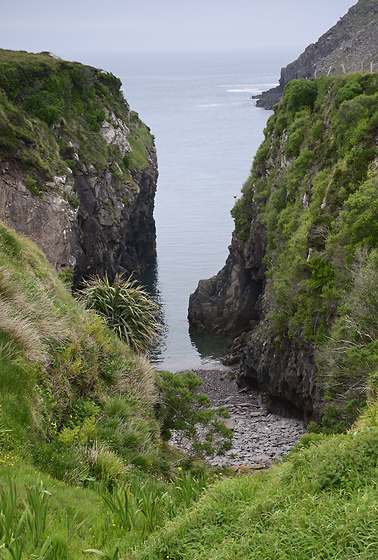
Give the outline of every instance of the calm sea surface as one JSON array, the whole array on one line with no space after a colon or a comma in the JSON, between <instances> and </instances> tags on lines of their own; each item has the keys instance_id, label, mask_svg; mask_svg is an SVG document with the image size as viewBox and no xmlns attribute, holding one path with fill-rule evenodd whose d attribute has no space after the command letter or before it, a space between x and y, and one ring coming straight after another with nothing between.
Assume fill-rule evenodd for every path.
<instances>
[{"instance_id":1,"label":"calm sea surface","mask_svg":"<svg viewBox=\"0 0 378 560\"><path fill-rule=\"evenodd\" d=\"M217 359L225 351L225 341L206 335L190 335L187 319L188 296L196 289L199 279L212 277L222 268L227 257L233 226L230 211L248 176L254 155L263 138L263 130L270 112L256 108L251 96L277 84L280 68L296 57L294 52L273 53L139 56L104 58L91 63L111 71L122 80L124 93L130 105L150 128L155 137L159 166L159 177L155 208L155 217L157 232L157 262L151 267L148 280L152 285L157 298L163 306L165 338L153 357L158 368L176 371L192 368L209 368L220 365Z\"/></svg>"}]
</instances>

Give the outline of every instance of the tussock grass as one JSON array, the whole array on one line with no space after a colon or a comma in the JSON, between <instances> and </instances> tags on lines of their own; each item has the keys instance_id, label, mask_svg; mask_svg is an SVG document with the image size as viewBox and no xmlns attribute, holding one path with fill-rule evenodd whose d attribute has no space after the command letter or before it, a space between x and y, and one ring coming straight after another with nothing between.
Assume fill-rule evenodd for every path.
<instances>
[{"instance_id":1,"label":"tussock grass","mask_svg":"<svg viewBox=\"0 0 378 560\"><path fill-rule=\"evenodd\" d=\"M80 471L75 449L84 443L93 446L91 429L98 439L98 450L107 442L109 453L122 463L126 460L148 468L158 463L159 431L152 406L156 399L155 395L154 372L145 359L139 357L107 327L105 320L73 298L48 264L40 251L30 241L12 232L0 223L0 404L2 408L1 418L4 429L10 429L15 436L13 442L27 441L30 447L26 454L33 452L33 459L38 466L66 479L71 468ZM106 400L115 397L130 407L128 422L121 437L121 421L112 427L106 412ZM100 470L87 476L104 480ZM85 458L89 473L93 467L88 453ZM62 448L60 461L52 460L58 453L58 448ZM66 442L60 437L60 433L65 430Z\"/></svg>"},{"instance_id":2,"label":"tussock grass","mask_svg":"<svg viewBox=\"0 0 378 560\"><path fill-rule=\"evenodd\" d=\"M127 279L121 274L116 276L112 284L106 274L104 278L95 276L84 282L84 286L80 292L82 300L88 308L95 310L115 333L138 353L145 352L151 345L157 337L161 327L157 320L158 307L149 295L135 280Z\"/></svg>"},{"instance_id":3,"label":"tussock grass","mask_svg":"<svg viewBox=\"0 0 378 560\"><path fill-rule=\"evenodd\" d=\"M133 380L134 387L133 389L136 396L141 399L146 401L151 406L155 405L159 399L156 376L156 372L146 357L138 354L135 358L134 363L131 364L130 373ZM120 373L116 386L120 392L124 392L131 379Z\"/></svg>"}]
</instances>

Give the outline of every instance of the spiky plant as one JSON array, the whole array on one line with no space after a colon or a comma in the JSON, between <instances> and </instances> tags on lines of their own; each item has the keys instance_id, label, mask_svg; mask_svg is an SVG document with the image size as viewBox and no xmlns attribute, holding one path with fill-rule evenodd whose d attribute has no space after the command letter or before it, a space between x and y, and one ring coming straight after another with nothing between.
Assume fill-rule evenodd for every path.
<instances>
[{"instance_id":1,"label":"spiky plant","mask_svg":"<svg viewBox=\"0 0 378 560\"><path fill-rule=\"evenodd\" d=\"M111 284L106 274L102 279L98 276L92 277L85 282L80 294L86 305L104 317L110 327L137 352L146 352L160 333L161 326L157 320L158 306L147 292L134 280L124 278L122 274L118 274Z\"/></svg>"}]
</instances>

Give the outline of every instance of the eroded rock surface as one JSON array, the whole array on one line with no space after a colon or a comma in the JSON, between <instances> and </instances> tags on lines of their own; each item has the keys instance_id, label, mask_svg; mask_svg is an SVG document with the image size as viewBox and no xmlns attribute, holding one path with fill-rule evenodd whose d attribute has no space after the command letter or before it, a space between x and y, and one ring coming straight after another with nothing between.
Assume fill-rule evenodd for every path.
<instances>
[{"instance_id":1,"label":"eroded rock surface","mask_svg":"<svg viewBox=\"0 0 378 560\"><path fill-rule=\"evenodd\" d=\"M200 280L196 291L190 295L188 317L190 325L195 329L208 331L231 337L237 336L244 331L249 330L254 323L258 321L264 280L264 266L262 260L264 252L264 239L261 234L261 230L257 227L246 248L234 234L229 250L229 256L223 269L215 276L207 280Z\"/></svg>"}]
</instances>

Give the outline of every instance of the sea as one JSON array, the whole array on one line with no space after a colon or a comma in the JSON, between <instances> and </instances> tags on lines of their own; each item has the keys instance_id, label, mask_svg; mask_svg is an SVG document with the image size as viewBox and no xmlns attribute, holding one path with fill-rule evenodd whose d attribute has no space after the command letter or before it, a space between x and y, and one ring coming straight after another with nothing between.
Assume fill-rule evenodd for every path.
<instances>
[{"instance_id":1,"label":"sea","mask_svg":"<svg viewBox=\"0 0 378 560\"><path fill-rule=\"evenodd\" d=\"M154 214L157 233L157 256L142 280L162 309L161 316L164 326L162 338L150 356L157 369L177 372L190 369L221 369L220 358L228 351L231 341L212 335L190 331L187 318L189 295L196 289L199 279L213 277L225 264L234 224L230 212L249 174L254 155L263 138L263 131L271 112L256 107L253 96L277 85L281 68L296 58L296 52L280 50L276 52L256 51L252 52L156 54L134 54L119 56L100 56L93 60L80 60L111 72L122 80L124 94L131 107L150 128L154 136L158 155L159 175Z\"/></svg>"}]
</instances>

